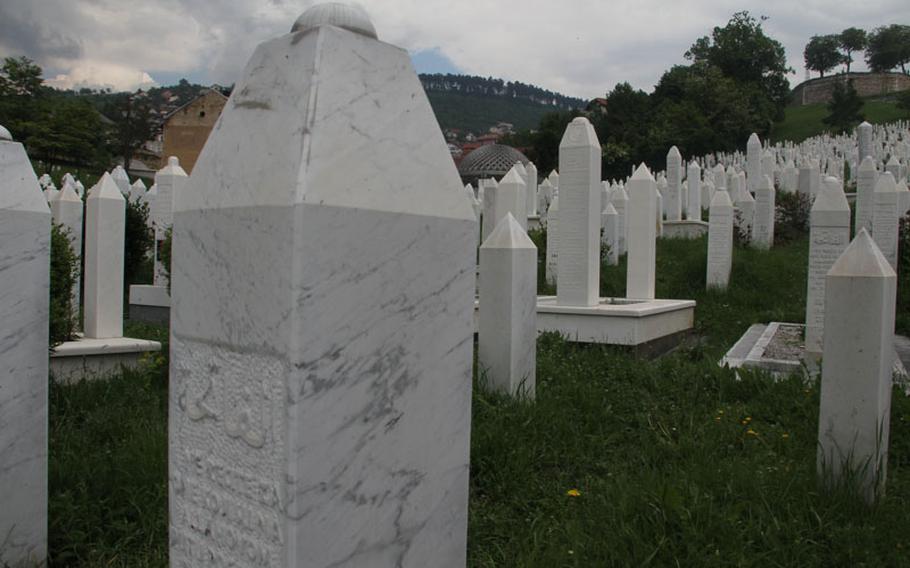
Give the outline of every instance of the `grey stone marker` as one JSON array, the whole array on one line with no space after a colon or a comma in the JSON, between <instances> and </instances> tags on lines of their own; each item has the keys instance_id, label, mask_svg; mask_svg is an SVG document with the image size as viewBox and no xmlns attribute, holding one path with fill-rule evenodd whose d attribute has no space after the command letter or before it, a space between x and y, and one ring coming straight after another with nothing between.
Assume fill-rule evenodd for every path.
<instances>
[{"instance_id":1,"label":"grey stone marker","mask_svg":"<svg viewBox=\"0 0 910 568\"><path fill-rule=\"evenodd\" d=\"M773 246L775 221L775 190L771 178L765 175L755 187L754 219L752 227L751 246L766 250Z\"/></svg>"},{"instance_id":2,"label":"grey stone marker","mask_svg":"<svg viewBox=\"0 0 910 568\"><path fill-rule=\"evenodd\" d=\"M682 219L682 191L681 187L682 159L681 155L677 147L673 146L669 151L666 158L666 163L667 183L666 190L663 196L665 210L668 221L678 221Z\"/></svg>"},{"instance_id":3,"label":"grey stone marker","mask_svg":"<svg viewBox=\"0 0 910 568\"><path fill-rule=\"evenodd\" d=\"M509 212L499 223L490 236L480 247L480 271L483 276L480 286L478 324L478 364L492 388L517 397L534 399L535 395L536 359L537 249L515 218Z\"/></svg>"},{"instance_id":4,"label":"grey stone marker","mask_svg":"<svg viewBox=\"0 0 910 568\"><path fill-rule=\"evenodd\" d=\"M747 182L746 191L754 191L761 180L762 172L762 145L757 133L752 133L747 142L747 157L746 168Z\"/></svg>"},{"instance_id":5,"label":"grey stone marker","mask_svg":"<svg viewBox=\"0 0 910 568\"><path fill-rule=\"evenodd\" d=\"M0 125L0 272L2 279L0 286L0 449L0 565L21 566L44 565L47 551L48 360L49 288L51 214L23 146L13 140L8 131Z\"/></svg>"},{"instance_id":6,"label":"grey stone marker","mask_svg":"<svg viewBox=\"0 0 910 568\"><path fill-rule=\"evenodd\" d=\"M172 566L369 567L465 566L466 548L476 224L443 136L406 50L379 41L363 9L327 3L307 9L288 33L257 46L194 167L190 189L175 197L169 420L170 562Z\"/></svg>"},{"instance_id":7,"label":"grey stone marker","mask_svg":"<svg viewBox=\"0 0 910 568\"><path fill-rule=\"evenodd\" d=\"M821 356L825 319L825 285L827 273L849 244L850 238L850 208L838 179L829 177L824 181L822 189L812 206L810 217L810 244L808 266L806 311L806 334L805 341L807 353L813 357Z\"/></svg>"},{"instance_id":8,"label":"grey stone marker","mask_svg":"<svg viewBox=\"0 0 910 568\"><path fill-rule=\"evenodd\" d=\"M545 262L545 278L547 283L552 286L557 284L557 277L559 246L559 201L558 194L554 195L547 211L547 237L546 241L547 247Z\"/></svg>"},{"instance_id":9,"label":"grey stone marker","mask_svg":"<svg viewBox=\"0 0 910 568\"><path fill-rule=\"evenodd\" d=\"M899 193L894 179L890 172L886 172L878 177L873 196L872 235L880 251L895 270L897 269L898 249L899 218L898 214L899 206Z\"/></svg>"},{"instance_id":10,"label":"grey stone marker","mask_svg":"<svg viewBox=\"0 0 910 568\"><path fill-rule=\"evenodd\" d=\"M601 251L605 251L604 258L605 262L609 265L617 265L619 257L619 215L612 203L607 203L606 207L602 213L602 222L603 230Z\"/></svg>"},{"instance_id":11,"label":"grey stone marker","mask_svg":"<svg viewBox=\"0 0 910 568\"><path fill-rule=\"evenodd\" d=\"M858 145L858 159L862 162L867 157L873 157L872 142L873 128L871 124L865 121L856 128L856 132Z\"/></svg>"},{"instance_id":12,"label":"grey stone marker","mask_svg":"<svg viewBox=\"0 0 910 568\"><path fill-rule=\"evenodd\" d=\"M856 481L860 494L870 503L883 493L886 477L889 441L896 292L896 274L864 228L833 265L826 278L825 301L825 330L820 401L817 469L824 482L834 485L846 480Z\"/></svg>"},{"instance_id":13,"label":"grey stone marker","mask_svg":"<svg viewBox=\"0 0 910 568\"><path fill-rule=\"evenodd\" d=\"M878 178L878 174L873 158L867 155L862 161L858 168L856 186L856 211L855 234L858 234L859 230L864 228L871 232L872 230L872 218L874 199L874 189Z\"/></svg>"},{"instance_id":14,"label":"grey stone marker","mask_svg":"<svg viewBox=\"0 0 910 568\"><path fill-rule=\"evenodd\" d=\"M709 222L706 285L707 288L726 289L728 285L732 266L733 230L733 205L727 191L718 188L712 199L709 211Z\"/></svg>"},{"instance_id":15,"label":"grey stone marker","mask_svg":"<svg viewBox=\"0 0 910 568\"><path fill-rule=\"evenodd\" d=\"M689 165L687 171L688 195L686 214L687 219L701 221L702 219L702 200L701 169L697 162L693 160Z\"/></svg>"}]
</instances>

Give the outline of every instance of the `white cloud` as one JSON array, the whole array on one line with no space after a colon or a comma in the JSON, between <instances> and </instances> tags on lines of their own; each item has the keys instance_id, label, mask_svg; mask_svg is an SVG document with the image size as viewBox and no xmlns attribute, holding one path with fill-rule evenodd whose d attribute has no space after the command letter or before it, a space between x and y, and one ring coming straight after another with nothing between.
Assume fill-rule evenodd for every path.
<instances>
[{"instance_id":1,"label":"white cloud","mask_svg":"<svg viewBox=\"0 0 910 568\"><path fill-rule=\"evenodd\" d=\"M733 13L743 9L771 18L763 24L766 32L786 45L789 63L798 71L790 79L793 84L803 79L802 50L811 35L837 32L851 25L868 29L884 24L910 21L910 5L904 0L872 0L862 3L843 3L830 0L775 0L738 2L709 0L669 3L664 0L564 0L558 3L503 0L496 2L433 0L360 0L373 19L381 39L413 51L437 48L466 73L517 80L581 97L598 96L622 80L649 91L669 66L684 62L683 54L697 37L708 35L714 26L724 25ZM10 13L32 31L19 37L0 28L0 55L24 51L61 77L61 84L112 84L119 88L133 88L159 73L184 74L223 84L234 83L257 43L287 32L295 19L313 0L147 0L139 2L116 0L5 0L0 9L0 22ZM41 32L43 41L26 41Z\"/></svg>"}]
</instances>

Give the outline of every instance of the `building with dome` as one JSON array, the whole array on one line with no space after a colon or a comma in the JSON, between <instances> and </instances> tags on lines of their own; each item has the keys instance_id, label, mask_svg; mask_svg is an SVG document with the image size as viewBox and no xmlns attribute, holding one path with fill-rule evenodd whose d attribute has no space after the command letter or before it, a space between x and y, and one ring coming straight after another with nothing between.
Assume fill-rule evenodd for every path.
<instances>
[{"instance_id":1,"label":"building with dome","mask_svg":"<svg viewBox=\"0 0 910 568\"><path fill-rule=\"evenodd\" d=\"M493 177L498 179L505 175L520 160L525 166L531 162L522 152L510 146L499 144L488 144L479 147L467 154L461 161L458 168L463 184L471 184L476 188L479 180Z\"/></svg>"}]
</instances>

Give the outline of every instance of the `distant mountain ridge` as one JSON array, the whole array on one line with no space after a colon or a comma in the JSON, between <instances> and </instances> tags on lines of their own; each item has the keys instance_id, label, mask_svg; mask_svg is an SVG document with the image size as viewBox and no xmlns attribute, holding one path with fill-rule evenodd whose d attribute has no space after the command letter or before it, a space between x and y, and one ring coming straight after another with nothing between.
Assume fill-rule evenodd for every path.
<instances>
[{"instance_id":1,"label":"distant mountain ridge","mask_svg":"<svg viewBox=\"0 0 910 568\"><path fill-rule=\"evenodd\" d=\"M420 79L442 129L456 129L465 132L482 133L501 122L513 124L516 130L536 129L542 116L546 113L586 107L587 101L519 82L507 82L501 79L464 75L442 74L420 74Z\"/></svg>"},{"instance_id":2,"label":"distant mountain ridge","mask_svg":"<svg viewBox=\"0 0 910 568\"><path fill-rule=\"evenodd\" d=\"M501 79L466 75L440 74L420 74L419 77L426 92L453 92L462 94L501 97L506 98L521 99L534 103L551 106L564 110L575 108L584 108L587 102L582 99L567 96L532 85L519 82L506 82Z\"/></svg>"}]
</instances>

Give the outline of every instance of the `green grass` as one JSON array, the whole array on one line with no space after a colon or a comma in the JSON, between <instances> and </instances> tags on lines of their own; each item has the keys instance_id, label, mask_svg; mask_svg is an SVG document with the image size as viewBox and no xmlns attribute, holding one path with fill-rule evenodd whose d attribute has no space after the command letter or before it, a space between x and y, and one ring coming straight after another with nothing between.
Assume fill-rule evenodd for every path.
<instances>
[{"instance_id":1,"label":"green grass","mask_svg":"<svg viewBox=\"0 0 910 568\"><path fill-rule=\"evenodd\" d=\"M477 377L473 397L468 565L473 567L504 566L881 566L910 565L910 532L906 528L910 499L910 398L894 391L887 496L870 509L845 494L820 494L815 473L819 386L792 379L776 382L761 374L745 373L741 382L715 362L752 322L803 320L807 244L804 239L767 251L736 248L730 288L724 293L704 291L705 241L659 240L657 296L697 299L696 328L703 340L656 361L641 360L618 348L574 345L548 334L538 340L537 398L533 405L488 393ZM146 371L106 381L51 387L50 516L52 566L167 566L166 414L166 359L157 357ZM624 295L623 265L603 268L603 295ZM167 339L164 329L130 329L132 335Z\"/></svg>"},{"instance_id":2,"label":"green grass","mask_svg":"<svg viewBox=\"0 0 910 568\"><path fill-rule=\"evenodd\" d=\"M790 106L785 109L785 119L781 122L774 125L771 136L771 142L792 141L797 143L801 142L807 138L821 134L826 131L827 127L821 120L829 114L825 104L812 104L803 106ZM896 104L891 101L866 100L862 111L867 121L874 124L881 124L910 118L906 111L897 108Z\"/></svg>"}]
</instances>

